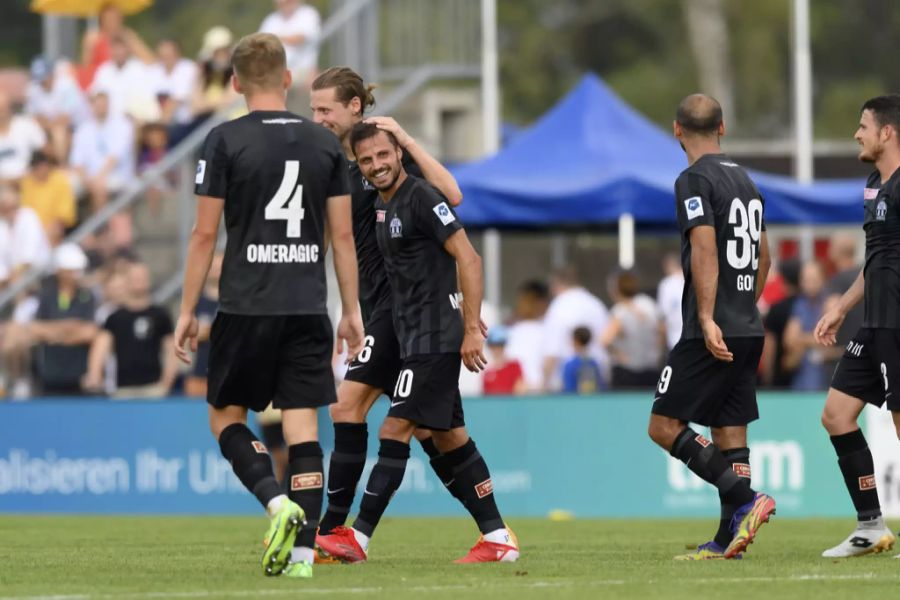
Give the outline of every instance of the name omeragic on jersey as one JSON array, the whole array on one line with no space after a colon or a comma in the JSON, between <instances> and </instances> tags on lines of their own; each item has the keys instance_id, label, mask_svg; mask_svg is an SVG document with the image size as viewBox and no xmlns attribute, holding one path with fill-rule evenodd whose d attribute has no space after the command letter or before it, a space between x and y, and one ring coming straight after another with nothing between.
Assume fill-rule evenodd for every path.
<instances>
[{"instance_id":1,"label":"name omeragic on jersey","mask_svg":"<svg viewBox=\"0 0 900 600\"><path fill-rule=\"evenodd\" d=\"M319 259L320 249L318 244L252 244L247 247L247 262L252 263L316 263Z\"/></svg>"}]
</instances>

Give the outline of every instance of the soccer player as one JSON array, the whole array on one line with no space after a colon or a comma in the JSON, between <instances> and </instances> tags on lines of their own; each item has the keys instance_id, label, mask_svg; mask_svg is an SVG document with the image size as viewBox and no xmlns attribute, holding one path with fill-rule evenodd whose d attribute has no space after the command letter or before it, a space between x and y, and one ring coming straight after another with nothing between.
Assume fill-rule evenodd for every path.
<instances>
[{"instance_id":1,"label":"soccer player","mask_svg":"<svg viewBox=\"0 0 900 600\"><path fill-rule=\"evenodd\" d=\"M375 235L375 205L379 192L363 175L350 146L350 132L352 127L363 120L365 111L375 103L371 85L366 85L360 75L346 67L332 67L320 74L312 83L311 104L315 120L336 134L349 161L354 237L359 265L360 303L364 319L366 336L364 349L350 365L337 391L338 401L328 409L334 423L334 450L330 460L327 493L328 507L319 524L319 534L329 534L334 527L344 525L354 499L355 491L365 466L368 435L366 417L374 403L383 393L391 394L400 371L400 350L392 318L390 285ZM453 207L459 204L463 198L453 176L390 117L373 117L366 120L395 136L403 151L402 162L405 172L425 179L436 187ZM415 433L439 478L454 496L461 498L451 470L433 442L429 431L419 429Z\"/></svg>"},{"instance_id":2,"label":"soccer player","mask_svg":"<svg viewBox=\"0 0 900 600\"><path fill-rule=\"evenodd\" d=\"M679 175L675 187L677 217L682 237L682 263L685 279L682 302L683 326L682 336L670 353L658 383L648 430L651 439L719 491L721 506L720 526L713 540L700 546L696 553L678 557L684 559L736 558L752 541L758 529L775 511L774 499L751 489L747 425L758 418L755 376L762 350L764 331L756 304L763 288L770 264L764 220L764 206L757 188L743 169L720 151L719 138L725 132L720 104L709 96L694 93L681 101L673 129L691 165ZM689 427L691 422L711 427L712 442Z\"/></svg>"},{"instance_id":3,"label":"soccer player","mask_svg":"<svg viewBox=\"0 0 900 600\"><path fill-rule=\"evenodd\" d=\"M876 484L872 455L857 419L867 403L880 407L886 403L900 437L900 350L900 94L873 97L863 105L858 128L854 136L860 147L859 160L874 164L875 170L868 178L864 192L864 228L866 235L865 263L855 282L842 296L836 306L824 314L814 330L815 340L824 345L832 345L847 314L859 301L864 301L864 320L861 327L846 347L834 373L822 416L822 423L830 435L846 485L857 513L858 526L843 542L823 552L823 557L847 557L890 550L896 538L885 524L881 512Z\"/></svg>"},{"instance_id":4,"label":"soccer player","mask_svg":"<svg viewBox=\"0 0 900 600\"><path fill-rule=\"evenodd\" d=\"M484 338L479 318L483 291L481 261L443 194L420 178L407 175L402 166L402 151L394 136L373 124L360 123L351 130L351 147L364 176L380 192L374 215L376 239L381 250L392 293L393 321L400 345L401 371L393 387L390 410L379 432L380 446L377 461L366 485L358 516L352 528L335 527L330 534L316 538L320 547L332 556L351 562L365 561L370 539L391 498L401 484L410 452L409 442L418 426L431 430L434 443L457 481L463 503L483 534L470 553L456 562L510 562L518 559L519 548L505 526L495 502L489 469L466 431L458 382L461 360L472 373L485 369Z\"/></svg>"},{"instance_id":5,"label":"soccer player","mask_svg":"<svg viewBox=\"0 0 900 600\"><path fill-rule=\"evenodd\" d=\"M327 130L285 110L285 94L291 83L282 44L271 34L253 34L242 39L233 50L234 89L245 96L250 114L212 129L205 142L196 174L197 218L189 244L181 309L176 330L176 351L180 359L189 363L186 342L196 351L197 322L194 310L214 252L219 223L224 210L227 239L220 285L220 309L211 328L208 395L210 428L238 478L259 500L271 518L262 565L265 575L312 577L314 536L323 498L323 456L317 436L317 408L336 401L331 364L334 339L326 308L325 233L331 239L343 310L337 333L339 347L346 342L351 358L362 350L364 333L357 301L357 266L352 231L347 163L339 143ZM283 430L288 445L290 486L286 496L277 482L267 450L246 425L247 410L262 411L270 403L283 411Z\"/></svg>"}]
</instances>

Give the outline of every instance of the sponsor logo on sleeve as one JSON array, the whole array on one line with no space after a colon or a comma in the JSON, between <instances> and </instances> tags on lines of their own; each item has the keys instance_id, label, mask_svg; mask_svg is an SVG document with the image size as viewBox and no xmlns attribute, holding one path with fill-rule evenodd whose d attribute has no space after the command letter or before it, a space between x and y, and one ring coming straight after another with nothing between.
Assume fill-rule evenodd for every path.
<instances>
[{"instance_id":1,"label":"sponsor logo on sleeve","mask_svg":"<svg viewBox=\"0 0 900 600\"><path fill-rule=\"evenodd\" d=\"M196 169L195 184L202 184L205 178L206 164L206 160L199 160Z\"/></svg>"},{"instance_id":2,"label":"sponsor logo on sleeve","mask_svg":"<svg viewBox=\"0 0 900 600\"><path fill-rule=\"evenodd\" d=\"M871 490L876 488L876 480L874 474L870 475L864 476L858 478L859 486L859 490L864 491Z\"/></svg>"},{"instance_id":3,"label":"sponsor logo on sleeve","mask_svg":"<svg viewBox=\"0 0 900 600\"><path fill-rule=\"evenodd\" d=\"M732 467L734 472L740 477L749 479L751 476L751 469L749 464L745 463L733 463Z\"/></svg>"},{"instance_id":4,"label":"sponsor logo on sleeve","mask_svg":"<svg viewBox=\"0 0 900 600\"><path fill-rule=\"evenodd\" d=\"M696 196L684 200L687 215L687 219L690 220L703 216L704 212L702 202L700 196Z\"/></svg>"},{"instance_id":5,"label":"sponsor logo on sleeve","mask_svg":"<svg viewBox=\"0 0 900 600\"><path fill-rule=\"evenodd\" d=\"M268 451L266 447L262 442L258 441L252 441L252 445L255 451L258 453L268 454Z\"/></svg>"},{"instance_id":6,"label":"sponsor logo on sleeve","mask_svg":"<svg viewBox=\"0 0 900 600\"><path fill-rule=\"evenodd\" d=\"M447 225L455 221L456 219L454 215L445 202L442 202L433 208L434 213L436 214L443 225Z\"/></svg>"},{"instance_id":7,"label":"sponsor logo on sleeve","mask_svg":"<svg viewBox=\"0 0 900 600\"><path fill-rule=\"evenodd\" d=\"M492 480L488 479L474 486L474 488L479 499L483 498L493 493L493 489Z\"/></svg>"},{"instance_id":8,"label":"sponsor logo on sleeve","mask_svg":"<svg viewBox=\"0 0 900 600\"><path fill-rule=\"evenodd\" d=\"M711 443L711 441L706 438L701 434L699 434L695 437L695 441L704 448L708 447Z\"/></svg>"},{"instance_id":9,"label":"sponsor logo on sleeve","mask_svg":"<svg viewBox=\"0 0 900 600\"><path fill-rule=\"evenodd\" d=\"M864 189L864 200L874 200L877 196L880 190L876 188L868 188L868 187Z\"/></svg>"},{"instance_id":10,"label":"sponsor logo on sleeve","mask_svg":"<svg viewBox=\"0 0 900 600\"><path fill-rule=\"evenodd\" d=\"M291 480L291 491L296 491L308 489L315 489L322 488L324 479L322 472L311 472L292 475Z\"/></svg>"}]
</instances>

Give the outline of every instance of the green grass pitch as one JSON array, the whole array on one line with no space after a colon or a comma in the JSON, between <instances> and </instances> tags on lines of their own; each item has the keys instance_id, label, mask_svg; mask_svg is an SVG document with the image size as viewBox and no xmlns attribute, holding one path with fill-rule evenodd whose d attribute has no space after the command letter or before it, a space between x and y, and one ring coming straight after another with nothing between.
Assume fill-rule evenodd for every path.
<instances>
[{"instance_id":1,"label":"green grass pitch","mask_svg":"<svg viewBox=\"0 0 900 600\"><path fill-rule=\"evenodd\" d=\"M358 565L319 565L312 581L263 577L258 562L266 523L264 517L142 517L0 516L0 600L27 598L31 600L266 598L406 598L501 599L540 598L718 598L812 598L895 597L900 589L900 561L892 553L839 561L820 558L821 550L842 540L854 521L775 519L763 529L743 561L674 562L671 558L688 544L706 541L713 531L713 520L578 520L559 522L537 519L515 519L510 522L522 542L523 558L516 564L454 565L451 560L463 555L476 538L475 527L466 519L384 519L372 546L369 563Z\"/></svg>"}]
</instances>

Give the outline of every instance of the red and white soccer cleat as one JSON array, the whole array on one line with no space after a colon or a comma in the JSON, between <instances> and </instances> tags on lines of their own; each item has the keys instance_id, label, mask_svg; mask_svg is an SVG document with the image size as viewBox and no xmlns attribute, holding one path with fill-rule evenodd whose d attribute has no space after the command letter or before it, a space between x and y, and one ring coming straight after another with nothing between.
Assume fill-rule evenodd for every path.
<instances>
[{"instance_id":1,"label":"red and white soccer cleat","mask_svg":"<svg viewBox=\"0 0 900 600\"><path fill-rule=\"evenodd\" d=\"M518 560L519 554L518 541L510 531L510 544L505 544L486 541L482 535L464 558L456 559L455 564L485 563L483 562L514 562Z\"/></svg>"},{"instance_id":2,"label":"red and white soccer cleat","mask_svg":"<svg viewBox=\"0 0 900 600\"><path fill-rule=\"evenodd\" d=\"M334 528L330 534L326 535L317 535L315 541L317 546L333 558L342 561L350 563L364 562L367 558L367 554L357 541L352 529L344 526L339 526Z\"/></svg>"}]
</instances>

